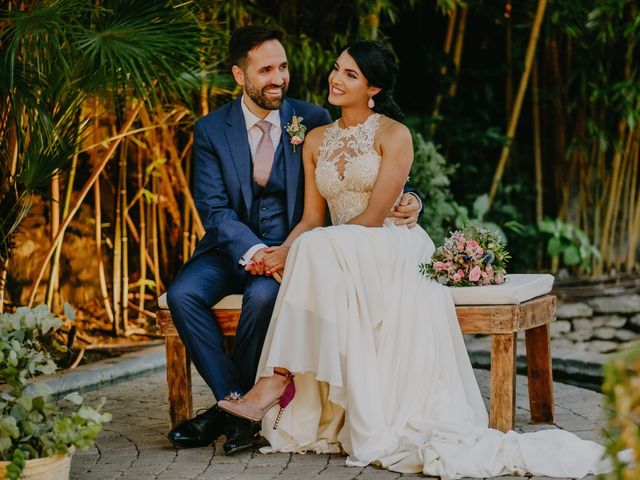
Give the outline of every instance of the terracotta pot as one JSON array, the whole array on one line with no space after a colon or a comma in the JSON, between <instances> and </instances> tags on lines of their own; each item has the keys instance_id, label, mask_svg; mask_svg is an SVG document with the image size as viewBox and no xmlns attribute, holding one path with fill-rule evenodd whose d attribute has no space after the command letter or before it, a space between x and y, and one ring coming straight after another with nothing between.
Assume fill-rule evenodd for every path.
<instances>
[{"instance_id":1,"label":"terracotta pot","mask_svg":"<svg viewBox=\"0 0 640 480\"><path fill-rule=\"evenodd\" d=\"M67 454L27 460L23 471L20 476L20 480L68 480L70 476L71 457L73 453L73 447ZM0 478L6 478L6 469L10 462L6 461L0 461Z\"/></svg>"}]
</instances>

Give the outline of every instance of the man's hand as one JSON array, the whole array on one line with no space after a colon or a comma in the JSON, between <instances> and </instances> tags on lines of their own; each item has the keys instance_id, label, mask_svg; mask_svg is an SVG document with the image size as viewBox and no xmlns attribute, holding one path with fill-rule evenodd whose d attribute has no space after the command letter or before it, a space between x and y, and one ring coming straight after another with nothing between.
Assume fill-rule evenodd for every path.
<instances>
[{"instance_id":1,"label":"man's hand","mask_svg":"<svg viewBox=\"0 0 640 480\"><path fill-rule=\"evenodd\" d=\"M391 212L388 218L392 219L396 225L404 225L412 229L417 223L418 216L421 207L415 195L408 193L404 193L401 198L399 203L394 208Z\"/></svg>"},{"instance_id":2,"label":"man's hand","mask_svg":"<svg viewBox=\"0 0 640 480\"><path fill-rule=\"evenodd\" d=\"M265 258L267 248L262 248L255 253L252 258L250 262L245 265L245 271L249 272L253 275L265 275L264 256Z\"/></svg>"}]
</instances>

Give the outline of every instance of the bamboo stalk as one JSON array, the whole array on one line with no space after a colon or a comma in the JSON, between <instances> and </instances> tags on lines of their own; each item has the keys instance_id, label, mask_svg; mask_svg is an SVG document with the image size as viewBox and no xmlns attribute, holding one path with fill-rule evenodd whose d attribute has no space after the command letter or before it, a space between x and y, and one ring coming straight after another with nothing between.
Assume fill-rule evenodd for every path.
<instances>
[{"instance_id":1,"label":"bamboo stalk","mask_svg":"<svg viewBox=\"0 0 640 480\"><path fill-rule=\"evenodd\" d=\"M510 13L511 7L511 2L508 0L507 5L508 11L505 11L506 25L506 41L505 43L507 70L505 85L505 103L506 107L505 112L506 118L504 123L508 124L513 104L513 65L512 67L513 60L512 37L512 22Z\"/></svg>"},{"instance_id":2,"label":"bamboo stalk","mask_svg":"<svg viewBox=\"0 0 640 480\"><path fill-rule=\"evenodd\" d=\"M152 179L152 186L153 200L151 204L151 232L150 241L154 266L153 270L156 287L156 296L160 296L162 292L159 290L160 281L159 258L157 233L158 227L158 204L157 181L157 177L153 176Z\"/></svg>"},{"instance_id":3,"label":"bamboo stalk","mask_svg":"<svg viewBox=\"0 0 640 480\"><path fill-rule=\"evenodd\" d=\"M196 225L196 232L200 240L203 237L205 233L204 227L200 218L199 214L195 205L195 202L189 188L189 186L181 166L179 163L175 163L175 167L179 182L186 201L192 211L194 221Z\"/></svg>"},{"instance_id":4,"label":"bamboo stalk","mask_svg":"<svg viewBox=\"0 0 640 480\"><path fill-rule=\"evenodd\" d=\"M622 179L622 168L624 158L627 154L630 144L627 140L624 153L617 149L614 153L611 162L612 166L610 178L610 187L607 193L607 199L602 231L602 242L600 248L602 256L602 266L609 266L611 263L611 258L613 254L612 247L612 241L618 215L618 205ZM618 126L618 134L620 139L623 140L626 129L626 122L621 121Z\"/></svg>"},{"instance_id":5,"label":"bamboo stalk","mask_svg":"<svg viewBox=\"0 0 640 480\"><path fill-rule=\"evenodd\" d=\"M65 219L54 241L52 246L43 260L37 277L32 287L28 306L32 306L34 302L38 286L43 276L45 270L52 256L58 242L60 242L63 235L70 222L84 200L88 192L95 182L115 152L123 137L120 137L114 140L101 162L96 168L79 193L75 203L69 214ZM138 102L136 106L131 112L129 117L122 127L121 132L126 132L134 122L139 113L142 102Z\"/></svg>"},{"instance_id":6,"label":"bamboo stalk","mask_svg":"<svg viewBox=\"0 0 640 480\"><path fill-rule=\"evenodd\" d=\"M503 175L515 133L524 97L526 90L536 48L538 38L547 2L547 0L539 0L530 36L525 59L525 69L521 77L520 82L507 132L507 143L503 146L501 154L489 193L489 204L492 204L496 194L498 186Z\"/></svg>"},{"instance_id":7,"label":"bamboo stalk","mask_svg":"<svg viewBox=\"0 0 640 480\"><path fill-rule=\"evenodd\" d=\"M452 43L457 17L457 6L454 5L448 15L448 24L443 49L444 54L448 56L451 50ZM432 115L434 118L438 116L443 95L439 93L436 98ZM440 75L442 78L446 74L447 68L446 64L443 64L440 69ZM435 134L436 125L434 122L431 126L431 134Z\"/></svg>"},{"instance_id":8,"label":"bamboo stalk","mask_svg":"<svg viewBox=\"0 0 640 480\"><path fill-rule=\"evenodd\" d=\"M4 295L8 270L9 259L7 257L3 263L2 267L0 269L0 314L4 312Z\"/></svg>"},{"instance_id":9,"label":"bamboo stalk","mask_svg":"<svg viewBox=\"0 0 640 480\"><path fill-rule=\"evenodd\" d=\"M102 255L102 227L101 200L100 195L101 191L99 178L94 185L94 190L95 230L96 256L98 263L98 273L102 298L103 303L109 322L113 325L115 320L109 297Z\"/></svg>"},{"instance_id":10,"label":"bamboo stalk","mask_svg":"<svg viewBox=\"0 0 640 480\"><path fill-rule=\"evenodd\" d=\"M132 302L129 301L128 304L129 308L141 314L146 317L154 318L155 320L157 314L153 312L142 308Z\"/></svg>"},{"instance_id":11,"label":"bamboo stalk","mask_svg":"<svg viewBox=\"0 0 640 480\"><path fill-rule=\"evenodd\" d=\"M455 72L455 79L449 89L449 94L451 97L455 97L457 89L458 75L460 67L464 38L466 29L468 8L466 4L461 7L461 15L458 24L455 47L454 50L453 61Z\"/></svg>"},{"instance_id":12,"label":"bamboo stalk","mask_svg":"<svg viewBox=\"0 0 640 480\"><path fill-rule=\"evenodd\" d=\"M51 195L50 228L50 239L53 240L58 232L60 224L60 179L59 172L56 172L51 179ZM50 271L49 280L46 291L46 303L50 311L54 311L52 307L54 292L57 291L59 275L58 274L58 266L55 255L54 260L50 267ZM56 252L61 249L61 242L56 249ZM59 254L57 256L59 260Z\"/></svg>"},{"instance_id":13,"label":"bamboo stalk","mask_svg":"<svg viewBox=\"0 0 640 480\"><path fill-rule=\"evenodd\" d=\"M209 113L208 96L209 91L207 85L203 83L201 87L200 94L200 101L201 113L203 117ZM206 62L203 58L202 64L205 66Z\"/></svg>"},{"instance_id":14,"label":"bamboo stalk","mask_svg":"<svg viewBox=\"0 0 640 480\"><path fill-rule=\"evenodd\" d=\"M191 218L191 209L187 202L184 202L182 215L183 221L182 225L183 229L182 248L182 262L186 263L191 256L192 252L190 247L191 243L191 235L194 230L194 223ZM191 162L187 161L186 164L186 177L189 178L190 174ZM179 159L174 163L180 164ZM184 191L180 192L185 195Z\"/></svg>"},{"instance_id":15,"label":"bamboo stalk","mask_svg":"<svg viewBox=\"0 0 640 480\"><path fill-rule=\"evenodd\" d=\"M15 124L10 123L8 129L8 141L7 139L8 150L11 154L11 162L9 170L9 175L7 181L9 188L13 185L17 169L17 163L19 146L18 144L17 133ZM9 258L7 257L2 264L0 271L0 313L4 313L4 304L6 281L8 270Z\"/></svg>"},{"instance_id":16,"label":"bamboo stalk","mask_svg":"<svg viewBox=\"0 0 640 480\"><path fill-rule=\"evenodd\" d=\"M121 324L122 280L121 276L122 262L122 217L121 213L122 205L122 197L120 193L122 181L122 167L120 158L119 163L115 211L114 216L115 223L114 228L112 267L112 286L113 294L112 299L114 315L114 321L112 325L112 330L115 335L119 336L121 332ZM121 146L120 157L123 155Z\"/></svg>"},{"instance_id":17,"label":"bamboo stalk","mask_svg":"<svg viewBox=\"0 0 640 480\"><path fill-rule=\"evenodd\" d=\"M640 171L640 128L636 128L636 136L635 149L632 156L631 183L629 198L629 205L630 205L628 230L629 234L629 244L627 252L626 267L626 271L632 271L635 265L636 254L640 237L640 193L638 187L638 178Z\"/></svg>"},{"instance_id":18,"label":"bamboo stalk","mask_svg":"<svg viewBox=\"0 0 640 480\"><path fill-rule=\"evenodd\" d=\"M140 241L140 237L132 218L127 211L126 220L129 231L135 242L139 245ZM153 271L154 267L154 263L147 249L145 252L145 260L147 264Z\"/></svg>"},{"instance_id":19,"label":"bamboo stalk","mask_svg":"<svg viewBox=\"0 0 640 480\"><path fill-rule=\"evenodd\" d=\"M138 309L139 317L146 318L146 314L144 310L145 302L144 303L145 295L147 268L146 257L147 252L146 239L146 222L144 197L140 196L138 206L140 221L139 220L140 230L140 239L139 243L140 259L140 275L139 298L139 302ZM143 187L143 161L142 150L138 149L138 187L141 191Z\"/></svg>"},{"instance_id":20,"label":"bamboo stalk","mask_svg":"<svg viewBox=\"0 0 640 480\"><path fill-rule=\"evenodd\" d=\"M536 223L542 222L543 217L543 189L542 166L541 141L540 128L539 98L538 93L538 80L537 61L534 60L532 72L532 84L531 88L532 98L533 133L534 155L534 165L536 193Z\"/></svg>"},{"instance_id":21,"label":"bamboo stalk","mask_svg":"<svg viewBox=\"0 0 640 480\"><path fill-rule=\"evenodd\" d=\"M57 246L52 263L51 272L47 294L47 304L51 310L52 307L53 292L59 290L59 265L62 246L61 241ZM62 218L67 217L69 209L73 192L73 188L77 166L78 158L78 153L76 152L73 156L65 193L65 199L62 214ZM53 282L52 281L55 277L55 282L54 289L50 288Z\"/></svg>"},{"instance_id":22,"label":"bamboo stalk","mask_svg":"<svg viewBox=\"0 0 640 480\"><path fill-rule=\"evenodd\" d=\"M121 216L120 222L121 228L122 267L121 288L121 297L120 306L122 309L122 331L126 334L129 328L128 321L128 286L129 282L128 251L128 233L126 218L128 214L127 207L127 173L128 151L128 144L125 140L122 145L122 154L120 160L120 167L121 173L120 178Z\"/></svg>"}]
</instances>

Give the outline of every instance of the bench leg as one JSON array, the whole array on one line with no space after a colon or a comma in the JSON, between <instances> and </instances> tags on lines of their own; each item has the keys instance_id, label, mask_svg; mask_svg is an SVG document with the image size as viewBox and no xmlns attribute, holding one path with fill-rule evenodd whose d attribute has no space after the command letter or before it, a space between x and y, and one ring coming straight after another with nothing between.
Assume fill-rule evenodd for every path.
<instances>
[{"instance_id":1,"label":"bench leg","mask_svg":"<svg viewBox=\"0 0 640 480\"><path fill-rule=\"evenodd\" d=\"M166 344L166 364L171 428L192 417L192 398L191 375L190 362L187 355L185 347L179 336L175 335L165 336Z\"/></svg>"},{"instance_id":2,"label":"bench leg","mask_svg":"<svg viewBox=\"0 0 640 480\"><path fill-rule=\"evenodd\" d=\"M536 423L554 423L554 405L552 371L549 324L545 324L525 331L529 398L531 415L531 422Z\"/></svg>"},{"instance_id":3,"label":"bench leg","mask_svg":"<svg viewBox=\"0 0 640 480\"><path fill-rule=\"evenodd\" d=\"M492 334L491 368L490 407L490 427L504 432L513 429L515 417L515 394L516 356L516 333Z\"/></svg>"}]
</instances>

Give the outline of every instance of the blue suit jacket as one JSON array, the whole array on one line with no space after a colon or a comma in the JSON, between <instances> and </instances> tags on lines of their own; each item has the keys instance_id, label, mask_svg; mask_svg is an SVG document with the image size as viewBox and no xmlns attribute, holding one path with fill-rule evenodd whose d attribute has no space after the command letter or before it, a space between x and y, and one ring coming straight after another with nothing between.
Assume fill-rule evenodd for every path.
<instances>
[{"instance_id":1,"label":"blue suit jacket","mask_svg":"<svg viewBox=\"0 0 640 480\"><path fill-rule=\"evenodd\" d=\"M239 98L196 121L194 133L194 199L206 232L193 256L212 250L227 254L233 262L238 262L250 247L263 242L248 225L253 199L252 161L245 122ZM293 115L304 117L303 123L310 129L332 122L327 110L306 102L286 98L280 110L282 136L275 155L284 154L289 231L300 221L303 212L304 176L300 144L294 153L284 126L290 123Z\"/></svg>"}]
</instances>

